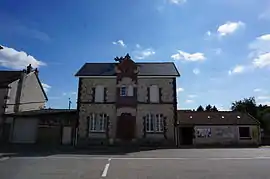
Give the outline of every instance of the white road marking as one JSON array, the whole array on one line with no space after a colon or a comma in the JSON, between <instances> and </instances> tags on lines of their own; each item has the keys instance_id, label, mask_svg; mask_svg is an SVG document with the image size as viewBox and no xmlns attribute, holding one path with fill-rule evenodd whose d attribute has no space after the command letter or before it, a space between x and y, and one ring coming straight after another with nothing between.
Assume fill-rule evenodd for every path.
<instances>
[{"instance_id":1,"label":"white road marking","mask_svg":"<svg viewBox=\"0 0 270 179\"><path fill-rule=\"evenodd\" d=\"M108 162L105 166L105 167L101 176L104 177L108 176L107 175L108 170L110 165L111 157L110 159L109 157Z\"/></svg>"},{"instance_id":2,"label":"white road marking","mask_svg":"<svg viewBox=\"0 0 270 179\"><path fill-rule=\"evenodd\" d=\"M0 161L4 161L9 159L9 157L2 157L1 159L0 157Z\"/></svg>"},{"instance_id":3,"label":"white road marking","mask_svg":"<svg viewBox=\"0 0 270 179\"><path fill-rule=\"evenodd\" d=\"M231 158L233 157L229 158L135 158L137 157L131 158L126 157L120 158L111 158L114 160L245 160L262 159L270 159L270 157L266 157L260 156L262 157L242 157L238 158L240 157L236 158L238 157Z\"/></svg>"},{"instance_id":4,"label":"white road marking","mask_svg":"<svg viewBox=\"0 0 270 179\"><path fill-rule=\"evenodd\" d=\"M147 157L114 157L110 158L106 157L100 157L82 156L47 156L43 157L13 157L13 159L75 159L82 160L80 159L87 160L108 160L109 163L112 160L245 160L264 159L270 159L270 156L266 156L250 157L223 157L225 158L219 157L201 158L197 157L199 158L194 157L192 158L178 158L180 157L173 158L163 157L165 158ZM0 159L1 162L3 159L2 157L2 160ZM6 160L5 158L4 160Z\"/></svg>"},{"instance_id":5,"label":"white road marking","mask_svg":"<svg viewBox=\"0 0 270 179\"><path fill-rule=\"evenodd\" d=\"M93 157L89 156L91 157L87 156L46 156L44 157L13 157L13 159L84 159L88 160L86 159L95 160L108 160L108 157Z\"/></svg>"}]
</instances>

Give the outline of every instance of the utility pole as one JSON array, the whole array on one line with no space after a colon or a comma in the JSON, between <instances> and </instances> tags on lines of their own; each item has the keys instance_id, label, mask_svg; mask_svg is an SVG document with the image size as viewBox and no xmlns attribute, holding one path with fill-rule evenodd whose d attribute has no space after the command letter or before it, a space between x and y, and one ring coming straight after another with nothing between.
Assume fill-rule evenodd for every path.
<instances>
[{"instance_id":1,"label":"utility pole","mask_svg":"<svg viewBox=\"0 0 270 179\"><path fill-rule=\"evenodd\" d=\"M72 103L69 97L69 105L68 109L70 110L71 106L71 102Z\"/></svg>"}]
</instances>

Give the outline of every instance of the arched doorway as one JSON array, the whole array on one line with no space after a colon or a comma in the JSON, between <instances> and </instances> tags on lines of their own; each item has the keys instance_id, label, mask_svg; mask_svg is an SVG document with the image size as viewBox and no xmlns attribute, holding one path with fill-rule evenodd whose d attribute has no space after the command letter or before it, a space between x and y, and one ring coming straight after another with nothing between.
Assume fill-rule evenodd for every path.
<instances>
[{"instance_id":1,"label":"arched doorway","mask_svg":"<svg viewBox=\"0 0 270 179\"><path fill-rule=\"evenodd\" d=\"M131 140L135 137L136 120L136 116L133 116L129 113L122 113L121 116L118 117L117 124L117 138L124 140L130 141Z\"/></svg>"}]
</instances>

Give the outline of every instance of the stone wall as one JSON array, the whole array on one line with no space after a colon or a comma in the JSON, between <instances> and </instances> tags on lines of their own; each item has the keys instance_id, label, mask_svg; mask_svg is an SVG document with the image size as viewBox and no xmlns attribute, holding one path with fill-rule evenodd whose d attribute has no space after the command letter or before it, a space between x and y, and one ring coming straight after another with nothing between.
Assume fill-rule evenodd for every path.
<instances>
[{"instance_id":1,"label":"stone wall","mask_svg":"<svg viewBox=\"0 0 270 179\"><path fill-rule=\"evenodd\" d=\"M173 102L174 98L173 96L174 92L173 85L173 79L171 78L157 78L159 79L151 78L141 78L143 79L138 79L138 101L141 102L147 102L147 88L151 86L152 85L156 85L160 88L162 88L161 91L161 98L162 102Z\"/></svg>"},{"instance_id":2,"label":"stone wall","mask_svg":"<svg viewBox=\"0 0 270 179\"><path fill-rule=\"evenodd\" d=\"M82 102L88 102L92 101L92 95L93 91L92 88L94 88L99 85L105 86L103 87L106 88L106 102L115 102L116 90L116 79L114 78L82 78L80 98L79 100Z\"/></svg>"},{"instance_id":3,"label":"stone wall","mask_svg":"<svg viewBox=\"0 0 270 179\"><path fill-rule=\"evenodd\" d=\"M209 145L214 144L220 144L224 145L229 144L257 144L260 142L258 130L257 131L258 126L241 126L231 125L225 126L196 126L194 127L195 133L195 137L192 142L196 145L205 144ZM239 127L249 127L250 129L251 138L249 139L240 139L239 132ZM201 136L197 132L200 131L205 134L208 133L210 134Z\"/></svg>"}]
</instances>

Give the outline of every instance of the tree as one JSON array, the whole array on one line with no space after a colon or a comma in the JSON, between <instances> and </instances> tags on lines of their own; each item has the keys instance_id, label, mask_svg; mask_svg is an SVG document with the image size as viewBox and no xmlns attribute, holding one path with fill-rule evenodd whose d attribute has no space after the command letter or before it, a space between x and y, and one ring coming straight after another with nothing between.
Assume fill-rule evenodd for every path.
<instances>
[{"instance_id":1,"label":"tree","mask_svg":"<svg viewBox=\"0 0 270 179\"><path fill-rule=\"evenodd\" d=\"M264 120L264 117L270 112L268 107L265 105L266 106L260 105L256 106L256 102L254 97L249 97L251 98L245 98L242 100L237 101L233 102L231 107L232 111L246 112L253 116L255 118L261 123L261 127L264 129L270 129L268 121Z\"/></svg>"},{"instance_id":2,"label":"tree","mask_svg":"<svg viewBox=\"0 0 270 179\"><path fill-rule=\"evenodd\" d=\"M213 106L211 110L211 111L216 112L219 110L215 107L217 106Z\"/></svg>"},{"instance_id":3,"label":"tree","mask_svg":"<svg viewBox=\"0 0 270 179\"><path fill-rule=\"evenodd\" d=\"M204 111L204 108L200 105L197 109L196 111L202 111L200 112Z\"/></svg>"},{"instance_id":4,"label":"tree","mask_svg":"<svg viewBox=\"0 0 270 179\"><path fill-rule=\"evenodd\" d=\"M211 111L212 107L210 104L206 106L205 111Z\"/></svg>"},{"instance_id":5,"label":"tree","mask_svg":"<svg viewBox=\"0 0 270 179\"><path fill-rule=\"evenodd\" d=\"M256 102L254 97L249 97L251 98L245 98L242 100L237 101L233 102L231 107L232 111L246 112L250 114L251 115L256 118L259 116L257 116L258 112L257 114L257 109Z\"/></svg>"}]
</instances>

